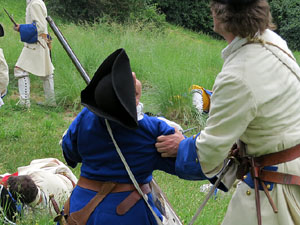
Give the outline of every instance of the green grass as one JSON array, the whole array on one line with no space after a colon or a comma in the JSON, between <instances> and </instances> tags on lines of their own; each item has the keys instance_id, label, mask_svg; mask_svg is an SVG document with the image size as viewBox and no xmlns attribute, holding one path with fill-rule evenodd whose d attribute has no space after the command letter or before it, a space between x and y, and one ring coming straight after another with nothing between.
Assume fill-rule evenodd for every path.
<instances>
[{"instance_id":1,"label":"green grass","mask_svg":"<svg viewBox=\"0 0 300 225\"><path fill-rule=\"evenodd\" d=\"M205 124L205 118L197 116L191 106L191 100L187 89L193 84L198 84L211 89L215 78L222 66L221 51L226 45L225 41L214 40L205 35L195 33L173 26L158 30L143 28L137 25L127 26L122 26L115 24L99 24L80 26L63 23L57 18L53 18L91 78L97 68L108 55L118 48L125 48L131 61L132 70L136 72L137 76L143 83L143 95L141 100L145 105L145 111L156 113L161 113L168 118L180 123L185 128L196 126L200 128ZM32 107L28 111L15 105L18 100L17 82L13 75L13 69L23 45L20 41L18 33L14 32L11 23L2 10L0 16L0 22L4 25L6 36L0 39L0 46L3 50L10 70L10 82L7 95L4 100L6 104L0 110L0 173L13 172L20 166L27 165L33 159L49 157L54 157L64 161L60 147L58 143L63 133L80 110L80 91L85 87L85 83L49 27L53 37L53 63L55 67L55 83L56 97L60 106L56 108L48 108L39 106L34 103L43 99L42 81L38 78L31 75L32 88L31 86ZM203 181L186 181L162 172L154 172L155 178L168 197L175 210L185 225L189 222L206 195L199 191ZM231 193L210 200L195 224L208 225L220 224L225 213ZM25 9L25 0L0 0L0 5L10 12L18 23L24 23ZM20 224L53 224L49 216L44 214L31 217ZM300 52L295 52L296 59L300 62ZM72 171L79 177L79 167ZM175 99L174 96L182 96ZM187 135L192 135L193 131Z\"/></svg>"}]
</instances>

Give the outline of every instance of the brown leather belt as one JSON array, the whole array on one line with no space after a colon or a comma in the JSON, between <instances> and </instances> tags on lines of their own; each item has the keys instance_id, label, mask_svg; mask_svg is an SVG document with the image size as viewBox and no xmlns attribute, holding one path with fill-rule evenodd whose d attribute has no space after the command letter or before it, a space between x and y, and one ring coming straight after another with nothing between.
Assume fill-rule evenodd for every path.
<instances>
[{"instance_id":1,"label":"brown leather belt","mask_svg":"<svg viewBox=\"0 0 300 225\"><path fill-rule=\"evenodd\" d=\"M75 182L68 176L66 172L59 172L58 174L65 176L68 180L69 178L69 180L72 184L73 188L76 186Z\"/></svg>"},{"instance_id":2,"label":"brown leather belt","mask_svg":"<svg viewBox=\"0 0 300 225\"><path fill-rule=\"evenodd\" d=\"M237 173L239 177L245 174L249 169L254 180L256 207L258 223L260 225L262 224L261 217L260 203L259 192L259 183L261 185L269 201L269 202L273 209L274 213L278 213L278 210L274 203L264 182L270 182L279 184L298 185L300 186L300 176L283 173L273 171L269 171L262 169L266 166L270 166L288 162L300 157L300 144L293 147L279 152L267 154L259 157L243 157L239 159L243 164L243 165Z\"/></svg>"},{"instance_id":3,"label":"brown leather belt","mask_svg":"<svg viewBox=\"0 0 300 225\"><path fill-rule=\"evenodd\" d=\"M67 201L64 206L64 212L66 219L68 225L85 225L90 215L106 196L107 194L112 193L124 192L133 191L117 206L116 211L118 215L124 215L140 200L142 196L138 193L133 184L127 184L112 182L104 182L92 180L88 179L84 177L80 177L77 184L79 186L97 192L97 193L89 202L89 203L80 210L69 214L70 204L70 197ZM140 187L144 194L147 194L151 192L150 184L140 184Z\"/></svg>"},{"instance_id":4,"label":"brown leather belt","mask_svg":"<svg viewBox=\"0 0 300 225\"><path fill-rule=\"evenodd\" d=\"M102 189L103 186L109 184L107 183L112 183L117 185L112 189L111 193L123 192L136 190L133 184L122 183L110 182L103 182L89 179L81 176L78 181L77 185L83 188L91 190L97 192Z\"/></svg>"},{"instance_id":5,"label":"brown leather belt","mask_svg":"<svg viewBox=\"0 0 300 225\"><path fill-rule=\"evenodd\" d=\"M272 153L258 157L255 157L255 166L261 167L266 166L276 165L282 163L286 162L291 161L299 157L300 157L300 144L298 145L297 145L288 149L278 152Z\"/></svg>"},{"instance_id":6,"label":"brown leather belt","mask_svg":"<svg viewBox=\"0 0 300 225\"><path fill-rule=\"evenodd\" d=\"M42 33L38 35L41 36L46 42L49 49L50 51L52 48L52 40L51 40L49 35L44 33Z\"/></svg>"}]
</instances>

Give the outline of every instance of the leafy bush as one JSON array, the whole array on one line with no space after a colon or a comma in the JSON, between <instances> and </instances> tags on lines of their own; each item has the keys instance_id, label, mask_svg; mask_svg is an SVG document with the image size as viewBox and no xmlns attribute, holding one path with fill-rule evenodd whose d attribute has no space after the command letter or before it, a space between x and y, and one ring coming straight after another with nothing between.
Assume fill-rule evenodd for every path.
<instances>
[{"instance_id":1,"label":"leafy bush","mask_svg":"<svg viewBox=\"0 0 300 225\"><path fill-rule=\"evenodd\" d=\"M182 26L189 29L202 32L218 38L221 37L213 31L213 21L211 16L209 4L210 0L195 1L185 0L180 1L174 0L151 0L151 2L157 3L159 8L162 12L166 14L166 20L171 23ZM288 43L290 48L294 50L300 50L300 42L298 41L300 32L300 0L269 0L270 5L272 13L274 20L278 27L277 31Z\"/></svg>"},{"instance_id":2,"label":"leafy bush","mask_svg":"<svg viewBox=\"0 0 300 225\"><path fill-rule=\"evenodd\" d=\"M69 21L77 23L82 21L94 23L103 20L107 20L122 23L134 22L138 21L155 23L158 26L162 25L165 21L164 15L157 14L155 5L151 4L149 5L146 0L50 0L47 2L47 6L50 13L57 15Z\"/></svg>"},{"instance_id":3,"label":"leafy bush","mask_svg":"<svg viewBox=\"0 0 300 225\"><path fill-rule=\"evenodd\" d=\"M152 0L153 3L157 3L158 7L162 12L166 14L166 20L171 23L182 26L189 29L196 31L201 31L201 32L215 36L216 35L213 31L213 21L211 15L209 4L210 0L193 1L187 0L178 1L176 0L167 0L169 1L161 0Z\"/></svg>"},{"instance_id":4,"label":"leafy bush","mask_svg":"<svg viewBox=\"0 0 300 225\"><path fill-rule=\"evenodd\" d=\"M274 21L278 27L277 31L287 42L290 48L294 50L300 50L299 33L300 35L300 1L298 0L271 0L270 3L272 13L274 20Z\"/></svg>"}]
</instances>

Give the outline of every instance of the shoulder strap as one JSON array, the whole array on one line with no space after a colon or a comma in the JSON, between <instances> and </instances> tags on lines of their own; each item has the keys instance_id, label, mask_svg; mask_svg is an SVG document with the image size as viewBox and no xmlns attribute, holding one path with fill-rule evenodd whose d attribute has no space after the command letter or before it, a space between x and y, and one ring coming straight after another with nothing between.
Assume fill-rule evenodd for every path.
<instances>
[{"instance_id":1,"label":"shoulder strap","mask_svg":"<svg viewBox=\"0 0 300 225\"><path fill-rule=\"evenodd\" d=\"M265 41L263 39L257 38L252 38L254 39L249 39L243 46L250 44L259 44L266 48L269 51L280 61L297 77L300 82L300 73L296 71L289 65L282 60L271 48L267 47L267 45L272 46L273 46L279 49L283 52L296 63L298 63L297 62L294 57L282 48L275 44L271 42Z\"/></svg>"},{"instance_id":2,"label":"shoulder strap","mask_svg":"<svg viewBox=\"0 0 300 225\"><path fill-rule=\"evenodd\" d=\"M253 38L253 39L248 40L248 42L243 45L245 45L255 43L260 44L264 46L266 44L273 46L279 49L289 56L292 60L296 62L295 58L282 48L275 44L271 42L265 41L262 39L257 38Z\"/></svg>"}]
</instances>

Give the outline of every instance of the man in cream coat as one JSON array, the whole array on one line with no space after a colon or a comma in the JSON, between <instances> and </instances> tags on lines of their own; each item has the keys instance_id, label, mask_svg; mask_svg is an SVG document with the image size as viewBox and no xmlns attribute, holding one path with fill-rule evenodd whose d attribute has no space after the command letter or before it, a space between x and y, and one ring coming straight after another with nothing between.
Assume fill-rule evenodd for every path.
<instances>
[{"instance_id":1,"label":"man in cream coat","mask_svg":"<svg viewBox=\"0 0 300 225\"><path fill-rule=\"evenodd\" d=\"M9 81L9 77L8 66L4 57L3 51L0 47L0 108L4 103L2 97L6 94L7 88ZM0 37L3 37L4 35L4 30L1 24L0 25Z\"/></svg>"},{"instance_id":2,"label":"man in cream coat","mask_svg":"<svg viewBox=\"0 0 300 225\"><path fill-rule=\"evenodd\" d=\"M268 28L272 28L269 6L266 0L212 0L211 6L214 22L214 30L223 36L229 45L222 51L224 64L214 83L209 115L205 128L196 139L183 139L178 132L173 135L159 137L156 145L159 151L166 156L177 156L177 160L186 158L190 155L194 155L199 162L205 175L209 177L214 176L222 171L231 147L239 138L243 142L241 150L254 160L258 157L264 157L264 159L274 159L274 155L281 155L267 166L262 162L262 167L257 174L257 178L253 179L250 173L243 173L240 169L238 174L245 174L235 191L222 224L227 225L234 225L238 224L249 225L261 224L266 225L291 225L300 224L300 158L295 157L285 158L290 156L288 149L293 147L299 154L300 148L300 69L292 53L283 39ZM268 190L261 190L261 184L258 191L260 198L260 204L257 200L254 185L257 179L263 182ZM286 179L269 182L265 182L266 177L259 176L268 172L273 174L273 178L282 175ZM225 178L235 178L234 166L227 174ZM269 194L275 204L270 204L269 200L265 192ZM262 25L256 28L257 24ZM187 163L182 160L182 164Z\"/></svg>"},{"instance_id":3,"label":"man in cream coat","mask_svg":"<svg viewBox=\"0 0 300 225\"><path fill-rule=\"evenodd\" d=\"M52 106L56 106L54 88L54 81L53 72L54 68L51 61L49 45L50 47L50 39L48 33L46 17L47 17L47 8L42 0L27 0L26 17L26 24L21 24L14 27L15 30L20 32L21 41L24 42L24 47L15 66L14 73L15 76L18 80L19 91L20 97L19 104L30 108L30 82L29 73L40 77L43 81L43 85L45 96L45 104Z\"/></svg>"}]
</instances>

